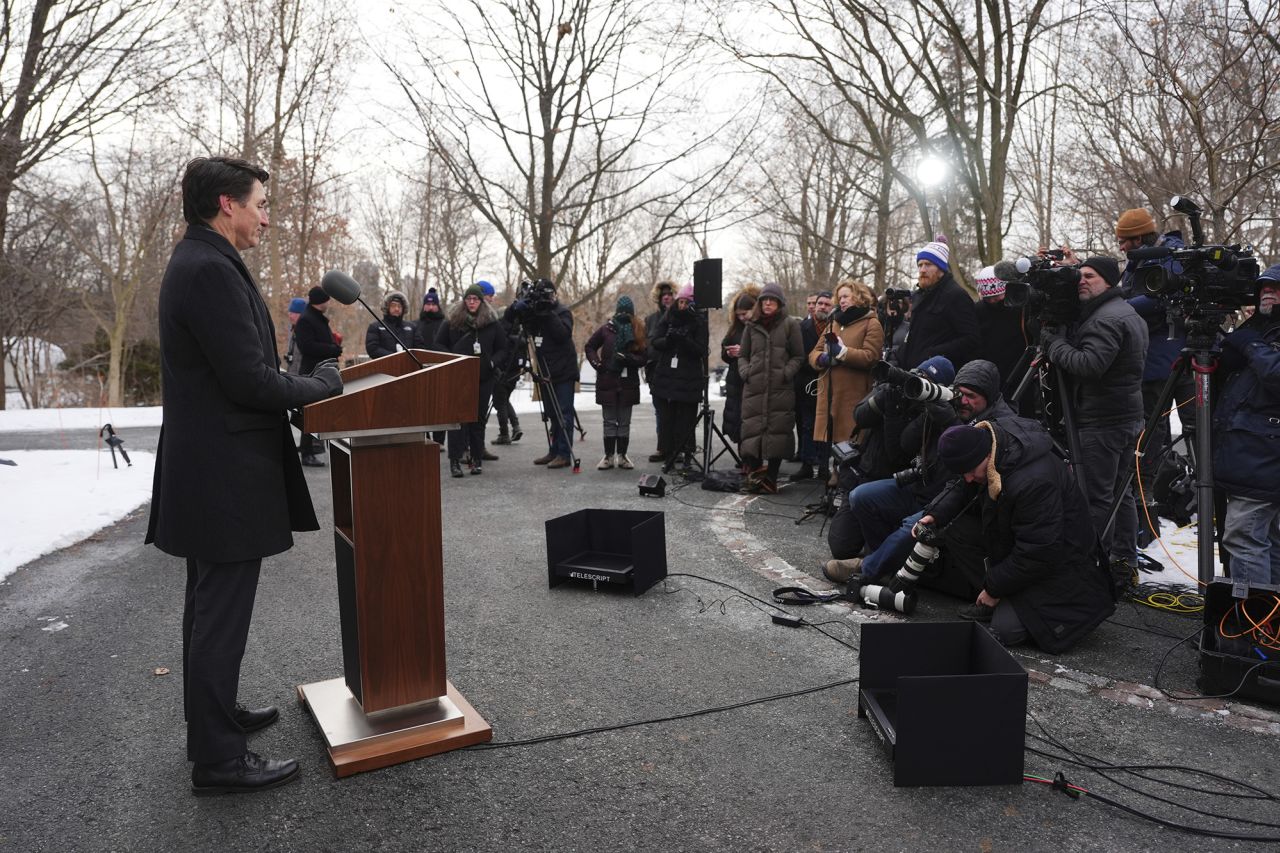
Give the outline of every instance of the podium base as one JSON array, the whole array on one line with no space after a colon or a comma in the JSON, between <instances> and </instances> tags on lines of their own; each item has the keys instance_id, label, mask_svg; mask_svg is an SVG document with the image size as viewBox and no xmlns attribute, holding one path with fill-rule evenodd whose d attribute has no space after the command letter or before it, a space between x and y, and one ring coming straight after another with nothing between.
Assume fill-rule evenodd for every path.
<instances>
[{"instance_id":1,"label":"podium base","mask_svg":"<svg viewBox=\"0 0 1280 853\"><path fill-rule=\"evenodd\" d=\"M488 724L448 681L446 697L367 715L350 692L342 677L297 687L299 700L308 710L321 731L336 777L343 777L417 759L490 740L493 732Z\"/></svg>"}]
</instances>

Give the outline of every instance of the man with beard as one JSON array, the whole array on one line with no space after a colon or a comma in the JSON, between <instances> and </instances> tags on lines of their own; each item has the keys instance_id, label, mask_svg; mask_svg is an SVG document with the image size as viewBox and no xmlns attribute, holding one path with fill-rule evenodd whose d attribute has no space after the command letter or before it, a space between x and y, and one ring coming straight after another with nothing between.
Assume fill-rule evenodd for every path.
<instances>
[{"instance_id":1,"label":"man with beard","mask_svg":"<svg viewBox=\"0 0 1280 853\"><path fill-rule=\"evenodd\" d=\"M945 356L957 370L975 356L981 344L974 302L949 272L949 250L945 237L939 235L917 253L918 287L911 299L910 323L905 340L898 351L898 365L912 366L934 356Z\"/></svg>"}]
</instances>

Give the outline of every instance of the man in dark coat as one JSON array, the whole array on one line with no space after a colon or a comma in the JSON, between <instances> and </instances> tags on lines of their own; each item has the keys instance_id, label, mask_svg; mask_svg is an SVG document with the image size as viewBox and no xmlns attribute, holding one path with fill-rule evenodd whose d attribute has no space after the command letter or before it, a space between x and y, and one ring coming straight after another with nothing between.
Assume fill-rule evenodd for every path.
<instances>
[{"instance_id":1,"label":"man in dark coat","mask_svg":"<svg viewBox=\"0 0 1280 853\"><path fill-rule=\"evenodd\" d=\"M1230 557L1229 570L1235 598L1248 598L1250 585L1280 585L1280 436L1280 307L1280 264L1269 267L1259 278L1259 296L1254 315L1223 340L1218 376L1227 378L1213 418L1213 470L1216 485L1225 491L1228 497L1222 546Z\"/></svg>"},{"instance_id":2,"label":"man in dark coat","mask_svg":"<svg viewBox=\"0 0 1280 853\"><path fill-rule=\"evenodd\" d=\"M534 344L538 375L550 381L550 388L542 385L542 392L554 394L556 405L544 399L544 419L549 420L550 442L547 454L534 460L535 465L546 465L548 469L559 469L573 466L574 392L579 376L577 353L573 338L574 319L571 311L555 297L554 284L546 279L540 279L535 285L536 293L532 300L522 298L513 303L509 310L525 327Z\"/></svg>"},{"instance_id":3,"label":"man in dark coat","mask_svg":"<svg viewBox=\"0 0 1280 853\"><path fill-rule=\"evenodd\" d=\"M1081 305L1079 317L1065 330L1047 328L1041 332L1040 343L1049 360L1060 367L1065 377L1065 395L1074 411L1081 459L1072 460L1091 510L1093 523L1110 558L1117 587L1128 587L1136 570L1137 514L1130 490L1125 491L1111 532L1104 529L1117 488L1126 476L1142 426L1143 401L1141 384L1148 343L1148 328L1116 287L1120 277L1118 264L1112 258L1097 256L1082 262L1077 290Z\"/></svg>"},{"instance_id":4,"label":"man in dark coat","mask_svg":"<svg viewBox=\"0 0 1280 853\"><path fill-rule=\"evenodd\" d=\"M423 298L423 305L415 327L415 347L423 349L432 350L435 346L435 341L439 331L439 326L444 320L444 315L437 290L433 287L428 289Z\"/></svg>"},{"instance_id":5,"label":"man in dark coat","mask_svg":"<svg viewBox=\"0 0 1280 853\"><path fill-rule=\"evenodd\" d=\"M183 665L188 759L195 762L191 780L196 794L261 790L290 781L299 774L296 761L268 761L247 750L245 733L269 725L279 716L275 707L248 711L236 703L240 665L246 642L262 558L292 547L291 531L319 529L284 411L340 393L342 384L334 363L322 363L300 376L280 372L273 325L266 305L239 253L258 244L266 219L265 171L239 159L199 158L188 163L182 182L183 209L189 228L174 252L162 280L158 310L163 387L163 418L156 463L147 542L186 560L187 579L183 628Z\"/></svg>"},{"instance_id":6,"label":"man in dark coat","mask_svg":"<svg viewBox=\"0 0 1280 853\"><path fill-rule=\"evenodd\" d=\"M342 346L335 338L326 315L332 303L327 293L319 286L309 289L308 304L294 327L294 336L297 348L301 355L301 373L308 374L320 363L329 359L335 359L342 354ZM324 463L317 456L323 452L323 445L310 434L303 432L299 449L302 465L310 467L323 467Z\"/></svg>"},{"instance_id":7,"label":"man in dark coat","mask_svg":"<svg viewBox=\"0 0 1280 853\"><path fill-rule=\"evenodd\" d=\"M366 335L366 350L370 358L379 358L403 350L405 346L411 347L415 346L416 332L414 325L406 319L408 311L408 303L404 294L398 291L391 291L382 304L383 314L381 320L370 323Z\"/></svg>"},{"instance_id":8,"label":"man in dark coat","mask_svg":"<svg viewBox=\"0 0 1280 853\"><path fill-rule=\"evenodd\" d=\"M653 337L649 339L649 356L654 366L650 376L651 393L660 424L659 448L668 451L664 457L663 472L671 472L683 456L682 468L687 471L692 468L696 438L694 434L705 378L701 363L708 347L709 331L705 314L695 310L692 284L685 284L678 293L675 300L654 326Z\"/></svg>"},{"instance_id":9,"label":"man in dark coat","mask_svg":"<svg viewBox=\"0 0 1280 853\"><path fill-rule=\"evenodd\" d=\"M827 326L832 309L832 292L824 290L811 295L807 300L808 315L800 322L802 344L806 357L793 382L796 396L796 411L801 467L789 477L790 481L797 482L813 478L817 470L828 471L829 443L814 441L814 432L817 404L816 394L809 393L810 385L816 382L819 373L809 364L807 356L814 348Z\"/></svg>"},{"instance_id":10,"label":"man in dark coat","mask_svg":"<svg viewBox=\"0 0 1280 853\"><path fill-rule=\"evenodd\" d=\"M978 357L994 364L999 372L1000 388L1020 379L1013 375L1014 370L1038 331L1038 322L1026 316L1025 306L1011 307L1006 304L1006 282L997 277L992 265L979 271L974 280L980 299L975 308L980 336Z\"/></svg>"},{"instance_id":11,"label":"man in dark coat","mask_svg":"<svg viewBox=\"0 0 1280 853\"><path fill-rule=\"evenodd\" d=\"M939 236L917 253L918 281L919 288L912 295L909 330L898 352L897 363L908 369L933 356L945 356L957 370L977 354L981 342L973 300L949 273L949 251L945 238Z\"/></svg>"},{"instance_id":12,"label":"man in dark coat","mask_svg":"<svg viewBox=\"0 0 1280 853\"><path fill-rule=\"evenodd\" d=\"M1069 650L1115 610L1107 572L1099 558L1089 509L1066 463L1051 453L1052 442L1043 426L1032 420L1017 417L949 428L939 439L939 458L947 469L964 480L931 503L920 523L944 525L972 500L979 501L988 567L970 618L990 622L991 632L1005 645L1018 645L1030 637L1042 650L1055 654Z\"/></svg>"},{"instance_id":13,"label":"man in dark coat","mask_svg":"<svg viewBox=\"0 0 1280 853\"><path fill-rule=\"evenodd\" d=\"M652 287L651 297L655 305L655 310L645 317L645 339L651 343L654 339L658 323L675 300L677 288L673 282L661 280ZM657 449L649 457L649 462L663 462L667 457L667 449L661 445L662 429L662 414L658 402L654 399L655 419L655 430L658 438ZM645 366L644 372L645 380L650 386L651 396L657 363L656 354L651 353L651 357ZM672 454L672 458L679 453L678 449Z\"/></svg>"}]
</instances>

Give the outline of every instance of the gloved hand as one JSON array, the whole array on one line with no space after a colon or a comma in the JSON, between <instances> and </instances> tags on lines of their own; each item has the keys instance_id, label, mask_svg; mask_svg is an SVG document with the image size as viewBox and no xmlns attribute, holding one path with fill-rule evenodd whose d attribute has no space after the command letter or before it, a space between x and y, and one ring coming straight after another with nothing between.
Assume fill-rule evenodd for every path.
<instances>
[{"instance_id":1,"label":"gloved hand","mask_svg":"<svg viewBox=\"0 0 1280 853\"><path fill-rule=\"evenodd\" d=\"M528 312L530 306L527 300L519 299L512 304L512 310L518 314L523 314Z\"/></svg>"},{"instance_id":2,"label":"gloved hand","mask_svg":"<svg viewBox=\"0 0 1280 853\"><path fill-rule=\"evenodd\" d=\"M1250 344L1264 340L1263 336L1254 328L1243 328L1235 331L1225 336L1222 341L1222 349L1232 348L1241 354L1245 354Z\"/></svg>"},{"instance_id":3,"label":"gloved hand","mask_svg":"<svg viewBox=\"0 0 1280 853\"><path fill-rule=\"evenodd\" d=\"M844 354L848 349L842 340L837 337L834 343L833 351L832 355L838 362L844 358Z\"/></svg>"},{"instance_id":4,"label":"gloved hand","mask_svg":"<svg viewBox=\"0 0 1280 853\"><path fill-rule=\"evenodd\" d=\"M327 359L315 365L309 376L320 379L325 383L328 398L342 394L343 385L336 359Z\"/></svg>"},{"instance_id":5,"label":"gloved hand","mask_svg":"<svg viewBox=\"0 0 1280 853\"><path fill-rule=\"evenodd\" d=\"M825 369L830 361L829 356L825 351L819 354L817 360L817 364L820 369Z\"/></svg>"},{"instance_id":6,"label":"gloved hand","mask_svg":"<svg viewBox=\"0 0 1280 853\"><path fill-rule=\"evenodd\" d=\"M1039 338L1041 347L1046 354L1051 354L1051 349L1053 345L1063 340L1063 334L1055 327L1046 327L1041 330Z\"/></svg>"}]
</instances>

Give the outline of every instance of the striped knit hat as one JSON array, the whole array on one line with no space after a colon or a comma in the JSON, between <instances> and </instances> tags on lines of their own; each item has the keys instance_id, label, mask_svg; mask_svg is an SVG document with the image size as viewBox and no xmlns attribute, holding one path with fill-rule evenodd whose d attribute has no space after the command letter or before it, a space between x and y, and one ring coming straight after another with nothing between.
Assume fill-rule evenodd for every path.
<instances>
[{"instance_id":1,"label":"striped knit hat","mask_svg":"<svg viewBox=\"0 0 1280 853\"><path fill-rule=\"evenodd\" d=\"M999 296L1004 294L1006 290L1006 282L997 277L994 270L994 266L987 266L977 273L975 281L979 296L983 298Z\"/></svg>"},{"instance_id":2,"label":"striped knit hat","mask_svg":"<svg viewBox=\"0 0 1280 853\"><path fill-rule=\"evenodd\" d=\"M947 238L940 234L935 236L934 241L928 243L917 253L916 260L928 260L944 272L949 272L949 249L947 243Z\"/></svg>"}]
</instances>

